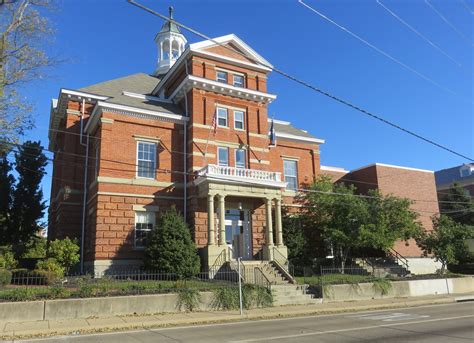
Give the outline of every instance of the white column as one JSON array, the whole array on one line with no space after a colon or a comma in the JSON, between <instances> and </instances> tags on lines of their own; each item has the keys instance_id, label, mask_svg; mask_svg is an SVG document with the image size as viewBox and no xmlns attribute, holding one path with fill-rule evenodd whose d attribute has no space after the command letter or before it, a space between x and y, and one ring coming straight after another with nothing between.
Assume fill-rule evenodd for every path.
<instances>
[{"instance_id":1,"label":"white column","mask_svg":"<svg viewBox=\"0 0 474 343\"><path fill-rule=\"evenodd\" d=\"M222 246L226 245L225 228L225 196L221 194L218 194L219 217L219 245Z\"/></svg>"},{"instance_id":2,"label":"white column","mask_svg":"<svg viewBox=\"0 0 474 343\"><path fill-rule=\"evenodd\" d=\"M275 213L276 233L276 245L278 246L282 246L283 244L282 222L281 211L281 199L277 198L276 200L275 198Z\"/></svg>"},{"instance_id":3,"label":"white column","mask_svg":"<svg viewBox=\"0 0 474 343\"><path fill-rule=\"evenodd\" d=\"M215 231L214 210L214 195L212 194L208 194L207 212L208 216L208 245L215 245Z\"/></svg>"},{"instance_id":4,"label":"white column","mask_svg":"<svg viewBox=\"0 0 474 343\"><path fill-rule=\"evenodd\" d=\"M272 199L267 198L266 201L266 243L267 247L269 247L273 246L273 238L272 217Z\"/></svg>"}]
</instances>

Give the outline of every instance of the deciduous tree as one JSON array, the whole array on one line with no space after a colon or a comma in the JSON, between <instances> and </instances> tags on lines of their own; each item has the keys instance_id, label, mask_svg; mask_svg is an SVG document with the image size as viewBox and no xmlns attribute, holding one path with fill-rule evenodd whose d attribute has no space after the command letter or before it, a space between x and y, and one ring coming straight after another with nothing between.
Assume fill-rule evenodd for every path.
<instances>
[{"instance_id":1,"label":"deciduous tree","mask_svg":"<svg viewBox=\"0 0 474 343\"><path fill-rule=\"evenodd\" d=\"M40 79L44 76L45 68L57 64L59 60L48 57L45 51L45 47L53 35L53 31L47 18L42 13L52 8L52 0L5 0L0 2L0 141L0 149L7 150L11 147L8 143L16 143L19 135L32 127L33 121L31 115L32 106L25 97L20 95L21 87L32 81Z\"/></svg>"}]
</instances>

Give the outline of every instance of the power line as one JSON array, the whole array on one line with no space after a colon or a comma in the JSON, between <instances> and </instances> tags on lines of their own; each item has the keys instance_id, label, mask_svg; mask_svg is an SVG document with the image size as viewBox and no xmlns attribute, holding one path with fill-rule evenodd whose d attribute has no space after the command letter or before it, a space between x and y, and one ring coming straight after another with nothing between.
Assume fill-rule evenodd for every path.
<instances>
[{"instance_id":1,"label":"power line","mask_svg":"<svg viewBox=\"0 0 474 343\"><path fill-rule=\"evenodd\" d=\"M363 38L341 25L336 22L319 11L305 3L301 0L298 0L299 3L322 18L329 22L350 35L371 48L380 54L413 73L425 80L431 83L437 87L452 94L459 96L456 92L439 84L431 78L425 75L396 58L391 55L383 50L377 47Z\"/></svg>"},{"instance_id":2,"label":"power line","mask_svg":"<svg viewBox=\"0 0 474 343\"><path fill-rule=\"evenodd\" d=\"M131 4L165 20L171 22L187 31L188 31L200 37L210 41L228 50L246 57L249 58L257 64L265 67L289 79L314 91L329 98L366 115L381 122L415 137L423 141L469 161L474 161L474 159L451 149L430 139L424 137L410 130L404 128L373 113L358 106L353 104L348 101L331 94L319 88L286 73L274 67L261 62L244 54L216 41L216 40L196 30L178 22L144 6L135 2L134 0L126 0Z\"/></svg>"},{"instance_id":3,"label":"power line","mask_svg":"<svg viewBox=\"0 0 474 343\"><path fill-rule=\"evenodd\" d=\"M428 38L403 19L379 0L375 1L390 14L405 26L407 27L426 42L444 55L457 65L457 66L462 67L462 64L455 59L446 52L436 44L434 43Z\"/></svg>"},{"instance_id":4,"label":"power line","mask_svg":"<svg viewBox=\"0 0 474 343\"><path fill-rule=\"evenodd\" d=\"M97 161L95 160L130 166L134 168L129 170L125 169L120 169L102 166L99 169L128 172L136 172L137 163L132 163L114 160L99 158L88 155L89 160ZM162 168L156 168L157 173L185 174L196 178L196 172L186 172ZM54 162L63 165L70 166L71 164L82 167L84 166L84 162L76 161L55 160L54 158L46 157L48 161ZM344 181L352 183L358 183L379 186L378 183L349 179L343 177L337 181ZM425 202L432 202L468 204L468 202L437 201L417 199L410 199L414 201ZM60 154L69 155L74 157L85 158L86 155L68 152L57 152ZM19 144L11 143L5 141L2 143L13 145L14 147L12 151L18 153L20 152L14 149L15 147L18 149ZM44 148L36 147L34 149L55 153L54 151ZM61 131L67 134L81 135L73 132ZM449 195L449 192L438 192L436 193ZM29 156L36 156L26 152L22 152ZM169 152L174 152L171 150L166 150ZM159 159L159 161L163 161L163 159Z\"/></svg>"},{"instance_id":5,"label":"power line","mask_svg":"<svg viewBox=\"0 0 474 343\"><path fill-rule=\"evenodd\" d=\"M464 0L460 0L461 3L465 8L471 15L474 15L474 12Z\"/></svg>"},{"instance_id":6,"label":"power line","mask_svg":"<svg viewBox=\"0 0 474 343\"><path fill-rule=\"evenodd\" d=\"M425 0L425 2L441 19L449 26L462 38L466 41L472 46L474 45L463 33L459 30L438 10L427 0Z\"/></svg>"}]
</instances>

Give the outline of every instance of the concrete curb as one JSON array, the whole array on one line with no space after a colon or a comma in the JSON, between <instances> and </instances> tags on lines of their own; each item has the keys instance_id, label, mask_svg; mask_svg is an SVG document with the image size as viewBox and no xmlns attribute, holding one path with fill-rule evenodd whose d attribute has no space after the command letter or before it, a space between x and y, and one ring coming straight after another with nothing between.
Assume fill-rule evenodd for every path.
<instances>
[{"instance_id":1,"label":"concrete curb","mask_svg":"<svg viewBox=\"0 0 474 343\"><path fill-rule=\"evenodd\" d=\"M2 340L14 340L32 338L68 335L78 335L118 331L130 331L142 329L154 329L167 327L200 325L235 322L241 321L285 318L316 315L327 315L351 312L393 309L400 308L453 303L457 300L453 297L445 297L441 298L419 299L414 300L406 299L397 299L393 302L380 304L367 304L346 303L339 305L346 305L328 308L317 308L322 305L308 305L303 308L291 306L249 310L242 317L235 312L199 312L183 314L146 316L127 316L119 317L76 320L52 321L40 321L24 323L15 323L11 331L4 331L9 323L1 323L3 332L0 336Z\"/></svg>"}]
</instances>

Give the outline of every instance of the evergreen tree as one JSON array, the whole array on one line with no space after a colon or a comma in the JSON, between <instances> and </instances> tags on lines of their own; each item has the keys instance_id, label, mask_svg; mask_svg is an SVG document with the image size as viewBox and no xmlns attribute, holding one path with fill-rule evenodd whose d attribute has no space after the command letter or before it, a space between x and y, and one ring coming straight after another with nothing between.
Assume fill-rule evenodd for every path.
<instances>
[{"instance_id":1,"label":"evergreen tree","mask_svg":"<svg viewBox=\"0 0 474 343\"><path fill-rule=\"evenodd\" d=\"M440 212L445 214L458 223L463 224L470 225L474 225L474 202L470 196L468 191L459 185L454 183L449 189L446 193L440 194Z\"/></svg>"},{"instance_id":2,"label":"evergreen tree","mask_svg":"<svg viewBox=\"0 0 474 343\"><path fill-rule=\"evenodd\" d=\"M198 274L200 267L200 262L196 247L192 239L190 231L181 214L173 207L159 215L156 227L150 234L147 245L145 249L145 267L148 269L153 269L176 274L180 277L188 277Z\"/></svg>"},{"instance_id":3,"label":"evergreen tree","mask_svg":"<svg viewBox=\"0 0 474 343\"><path fill-rule=\"evenodd\" d=\"M39 142L28 141L18 148L18 152L15 155L15 169L18 174L18 181L13 192L13 203L11 211L11 242L15 244L28 242L30 238L36 234L39 228L38 221L43 217L46 206L43 200L43 193L40 186L43 177L45 173L45 167L47 163L47 158L43 152L43 148Z\"/></svg>"},{"instance_id":4,"label":"evergreen tree","mask_svg":"<svg viewBox=\"0 0 474 343\"><path fill-rule=\"evenodd\" d=\"M10 229L9 231L10 223L10 211L12 204L12 189L14 182L14 177L10 173L12 168L10 163L7 158L8 154L6 152L0 151L0 244L9 243L10 241Z\"/></svg>"}]
</instances>

